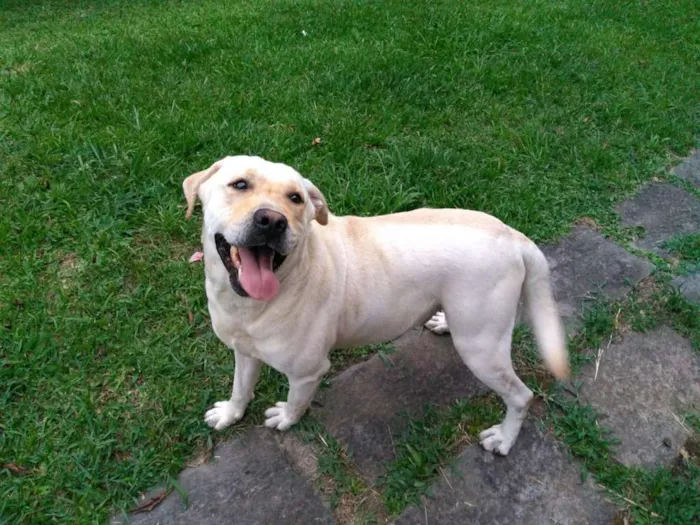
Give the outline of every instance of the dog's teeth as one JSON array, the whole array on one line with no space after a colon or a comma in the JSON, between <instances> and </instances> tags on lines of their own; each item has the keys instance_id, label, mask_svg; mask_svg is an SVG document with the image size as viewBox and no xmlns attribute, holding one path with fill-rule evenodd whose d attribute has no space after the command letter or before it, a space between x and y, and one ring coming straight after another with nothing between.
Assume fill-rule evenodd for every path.
<instances>
[{"instance_id":1,"label":"dog's teeth","mask_svg":"<svg viewBox=\"0 0 700 525\"><path fill-rule=\"evenodd\" d=\"M230 255L232 262L236 268L240 268L241 267L241 263L240 254L238 248L234 247L231 247L230 251Z\"/></svg>"},{"instance_id":2,"label":"dog's teeth","mask_svg":"<svg viewBox=\"0 0 700 525\"><path fill-rule=\"evenodd\" d=\"M272 270L274 265L274 259L276 254L274 251L270 258L270 270Z\"/></svg>"}]
</instances>

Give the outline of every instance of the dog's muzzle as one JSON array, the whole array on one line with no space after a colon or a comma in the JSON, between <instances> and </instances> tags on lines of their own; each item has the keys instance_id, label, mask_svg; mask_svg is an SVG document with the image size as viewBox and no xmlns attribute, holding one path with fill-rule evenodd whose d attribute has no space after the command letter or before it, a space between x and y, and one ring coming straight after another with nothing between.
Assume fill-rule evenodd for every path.
<instances>
[{"instance_id":1,"label":"dog's muzzle","mask_svg":"<svg viewBox=\"0 0 700 525\"><path fill-rule=\"evenodd\" d=\"M214 237L216 248L224 266L229 274L229 280L233 290L239 295L245 297L250 297L257 300L273 300L279 291L280 282L275 274L287 256L282 252L288 227L288 220L283 214L269 209L262 209L255 212L252 222L244 241L232 246L221 233L216 233Z\"/></svg>"}]
</instances>

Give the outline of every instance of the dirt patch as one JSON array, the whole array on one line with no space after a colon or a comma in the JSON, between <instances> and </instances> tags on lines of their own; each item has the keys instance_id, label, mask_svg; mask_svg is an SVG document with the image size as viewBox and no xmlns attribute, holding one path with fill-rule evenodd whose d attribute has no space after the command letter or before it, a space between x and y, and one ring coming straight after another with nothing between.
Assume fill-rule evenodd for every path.
<instances>
[{"instance_id":1,"label":"dirt patch","mask_svg":"<svg viewBox=\"0 0 700 525\"><path fill-rule=\"evenodd\" d=\"M132 238L132 246L142 248L155 252L160 253L166 252L166 256L171 260L187 263L192 253L201 248L196 244L181 242L171 239L167 239L166 241L137 234Z\"/></svg>"},{"instance_id":2,"label":"dirt patch","mask_svg":"<svg viewBox=\"0 0 700 525\"><path fill-rule=\"evenodd\" d=\"M285 435L277 438L286 457L296 471L308 479L313 480L318 491L323 495L325 500L331 502L333 516L339 525L349 525L364 522L370 517L372 523L388 523L388 517L379 493L363 481L354 469L353 464L349 457L345 445L333 452L329 450L327 440L319 433L312 442L303 441L293 435ZM335 455L335 460L322 472L319 466L319 457L328 459L328 454Z\"/></svg>"},{"instance_id":3,"label":"dirt patch","mask_svg":"<svg viewBox=\"0 0 700 525\"><path fill-rule=\"evenodd\" d=\"M119 387L115 388L111 381L110 372L106 371L104 375L105 377L99 387L99 393L97 397L97 406L95 410L97 413L101 413L105 407L113 403L126 404L138 408L142 408L147 405L142 387L144 383L143 377L132 377L131 381L125 381L121 383ZM123 416L128 417L130 411L124 411ZM158 403L149 403L149 405L155 408ZM127 389L127 385L131 385Z\"/></svg>"},{"instance_id":4,"label":"dirt patch","mask_svg":"<svg viewBox=\"0 0 700 525\"><path fill-rule=\"evenodd\" d=\"M112 455L113 459L119 462L128 462L133 460L133 456L131 452L129 451L115 450Z\"/></svg>"},{"instance_id":5,"label":"dirt patch","mask_svg":"<svg viewBox=\"0 0 700 525\"><path fill-rule=\"evenodd\" d=\"M601 226L592 218L588 217L582 217L575 221L575 225L586 226L597 231L601 232L602 230Z\"/></svg>"},{"instance_id":6,"label":"dirt patch","mask_svg":"<svg viewBox=\"0 0 700 525\"><path fill-rule=\"evenodd\" d=\"M192 456L191 460L187 462L186 466L189 468L195 468L201 465L209 463L213 456L213 445L210 441L199 446L195 451Z\"/></svg>"},{"instance_id":7,"label":"dirt patch","mask_svg":"<svg viewBox=\"0 0 700 525\"><path fill-rule=\"evenodd\" d=\"M74 253L69 253L63 255L60 259L57 275L61 288L66 290L80 286L80 277L84 271L87 265L85 261L81 259Z\"/></svg>"},{"instance_id":8,"label":"dirt patch","mask_svg":"<svg viewBox=\"0 0 700 525\"><path fill-rule=\"evenodd\" d=\"M371 489L367 489L364 493L357 495L345 494L341 499L333 513L338 524L345 525L352 525L358 523L363 523L364 518L372 517L372 523L388 523L388 516L385 510L378 493Z\"/></svg>"},{"instance_id":9,"label":"dirt patch","mask_svg":"<svg viewBox=\"0 0 700 525\"><path fill-rule=\"evenodd\" d=\"M318 469L318 459L311 447L303 444L299 439L292 435L278 436L280 445L289 461L298 472L307 478L316 481L320 476Z\"/></svg>"},{"instance_id":10,"label":"dirt patch","mask_svg":"<svg viewBox=\"0 0 700 525\"><path fill-rule=\"evenodd\" d=\"M675 475L682 475L687 470L687 463L692 463L697 466L700 466L700 436L692 436L687 439L681 448L677 457L673 465L672 470Z\"/></svg>"},{"instance_id":11,"label":"dirt patch","mask_svg":"<svg viewBox=\"0 0 700 525\"><path fill-rule=\"evenodd\" d=\"M31 71L34 67L34 65L30 63L19 63L0 69L0 74L4 75L13 76L25 74Z\"/></svg>"},{"instance_id":12,"label":"dirt patch","mask_svg":"<svg viewBox=\"0 0 700 525\"><path fill-rule=\"evenodd\" d=\"M630 525L633 523L631 514L628 508L624 510L619 511L612 522L608 525Z\"/></svg>"}]
</instances>

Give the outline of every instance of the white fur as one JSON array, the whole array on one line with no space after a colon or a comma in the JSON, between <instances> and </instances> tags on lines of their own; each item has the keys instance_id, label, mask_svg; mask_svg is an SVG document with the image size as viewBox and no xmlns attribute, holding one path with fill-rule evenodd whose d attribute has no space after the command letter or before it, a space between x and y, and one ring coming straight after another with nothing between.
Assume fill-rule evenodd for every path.
<instances>
[{"instance_id":1,"label":"white fur","mask_svg":"<svg viewBox=\"0 0 700 525\"><path fill-rule=\"evenodd\" d=\"M519 298L523 289L543 357L557 376L566 376L567 359L563 333L550 288L548 267L543 255L529 239L486 214L461 210L422 210L378 218L330 217L325 227L312 220L326 204L319 192L312 200L306 194L308 220L302 232L293 239L287 259L277 273L281 283L280 294L270 302L260 302L238 296L229 285L229 277L215 249L213 234L221 231L233 243L242 225L229 223L222 193L230 182L251 167L270 181L306 181L292 168L253 157L232 157L220 160L220 169L198 188L204 209L203 245L205 254L206 288L213 329L223 343L234 350L236 362L231 400L216 403L206 414L205 422L218 430L239 421L252 397L262 361L287 376L290 386L288 398L265 411L265 426L285 430L301 419L330 365L328 354L331 349L388 341L429 318L439 307L443 309L425 324L438 334L450 331L461 358L478 378L502 397L508 409L504 421L480 434L482 446L505 456L515 441L533 395L514 372L509 354Z\"/></svg>"}]
</instances>

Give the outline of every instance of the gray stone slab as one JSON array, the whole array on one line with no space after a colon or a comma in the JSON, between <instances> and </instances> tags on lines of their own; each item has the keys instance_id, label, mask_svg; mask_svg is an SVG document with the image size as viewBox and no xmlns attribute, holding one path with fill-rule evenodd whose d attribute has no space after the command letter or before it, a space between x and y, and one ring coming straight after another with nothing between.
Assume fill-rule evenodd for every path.
<instances>
[{"instance_id":1,"label":"gray stone slab","mask_svg":"<svg viewBox=\"0 0 700 525\"><path fill-rule=\"evenodd\" d=\"M679 276L673 279L670 283L689 301L700 305L700 271L689 275Z\"/></svg>"},{"instance_id":2,"label":"gray stone slab","mask_svg":"<svg viewBox=\"0 0 700 525\"><path fill-rule=\"evenodd\" d=\"M694 150L691 154L685 161L673 169L672 173L680 178L700 187L700 150Z\"/></svg>"},{"instance_id":3,"label":"gray stone slab","mask_svg":"<svg viewBox=\"0 0 700 525\"><path fill-rule=\"evenodd\" d=\"M640 192L633 198L623 202L616 208L622 219L622 225L626 227L643 227L646 235L634 242L635 247L640 249L654 252L661 255L667 255L666 251L662 248L662 244L676 235L682 235L700 232L700 200L683 189L668 183L653 183L642 188Z\"/></svg>"},{"instance_id":4,"label":"gray stone slab","mask_svg":"<svg viewBox=\"0 0 700 525\"><path fill-rule=\"evenodd\" d=\"M579 468L570 461L565 447L550 436L539 433L532 424L526 422L515 445L507 457L499 457L485 451L475 444L461 454L451 469L446 470L446 477L438 480L431 490L433 495L425 500L424 506L409 507L396 521L396 525L422 525L426 524L453 525L459 524L500 525L506 524L549 525L607 524L612 522L617 510L594 486L591 478L582 483Z\"/></svg>"},{"instance_id":5,"label":"gray stone slab","mask_svg":"<svg viewBox=\"0 0 700 525\"><path fill-rule=\"evenodd\" d=\"M487 388L474 377L458 356L450 337L435 335L426 330L414 329L395 341L396 352L389 355L393 365L387 363L377 355L344 371L333 379L329 388L321 392L318 399L322 406L313 408L313 413L317 415L329 433L349 446L358 472L372 483L385 471L386 463L395 458L394 442L407 427L406 413L419 416L427 403L446 405L460 399L487 392Z\"/></svg>"},{"instance_id":6,"label":"gray stone slab","mask_svg":"<svg viewBox=\"0 0 700 525\"><path fill-rule=\"evenodd\" d=\"M306 479L293 469L287 459L289 452L282 449L273 431L265 429L251 429L239 437L217 446L214 455L215 461L193 468L184 469L177 480L188 496L188 507L176 490L151 512L116 518L112 523L128 523L142 525L229 525L332 524L334 521L328 508L320 499Z\"/></svg>"},{"instance_id":7,"label":"gray stone slab","mask_svg":"<svg viewBox=\"0 0 700 525\"><path fill-rule=\"evenodd\" d=\"M598 421L601 426L608 427L621 442L617 447L617 458L628 466L652 466L669 464L675 459L689 434L676 419L689 410L696 412L700 409L700 357L693 351L690 342L668 327L663 327L643 334L629 333L621 343L612 345L604 351L600 359L597 379L595 375L595 364L591 363L584 371L582 394L583 400L590 403L603 417Z\"/></svg>"},{"instance_id":8,"label":"gray stone slab","mask_svg":"<svg viewBox=\"0 0 700 525\"><path fill-rule=\"evenodd\" d=\"M593 229L583 226L577 226L556 245L543 246L542 250L547 257L550 267L555 297L558 303L561 316L566 324L570 327L577 325L583 302L601 297L614 300L620 299L626 294L641 280L649 276L654 267L651 263L631 254Z\"/></svg>"}]
</instances>

